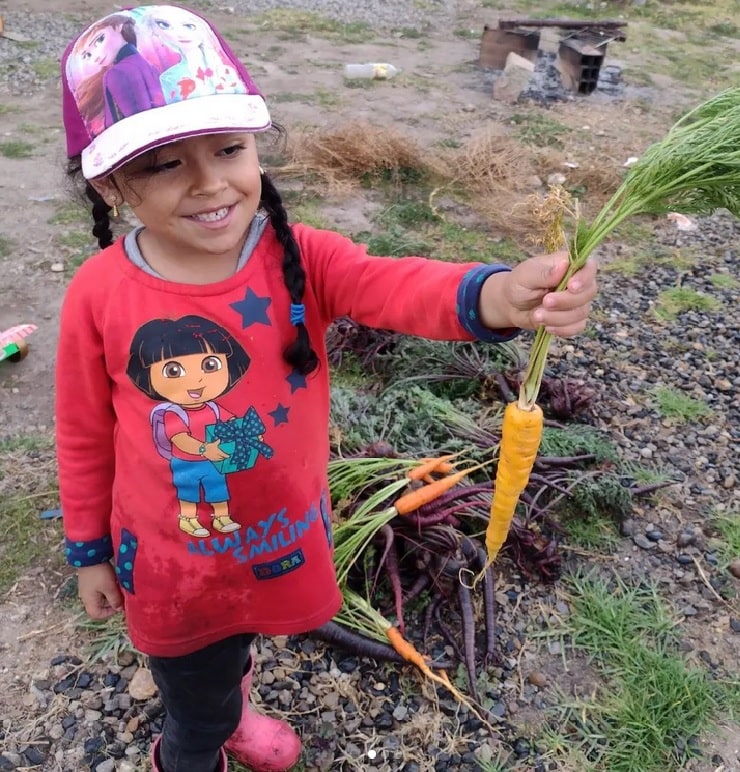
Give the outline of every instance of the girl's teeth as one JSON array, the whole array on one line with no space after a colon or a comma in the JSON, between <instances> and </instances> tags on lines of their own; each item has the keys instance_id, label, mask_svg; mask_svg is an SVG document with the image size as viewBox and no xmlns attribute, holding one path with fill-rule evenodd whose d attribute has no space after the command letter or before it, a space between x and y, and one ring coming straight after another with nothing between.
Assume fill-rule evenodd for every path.
<instances>
[{"instance_id":1,"label":"girl's teeth","mask_svg":"<svg viewBox=\"0 0 740 772\"><path fill-rule=\"evenodd\" d=\"M227 215L228 211L228 207L215 211L215 212L193 215L193 219L204 221L208 221L213 222L217 221L223 218Z\"/></svg>"}]
</instances>

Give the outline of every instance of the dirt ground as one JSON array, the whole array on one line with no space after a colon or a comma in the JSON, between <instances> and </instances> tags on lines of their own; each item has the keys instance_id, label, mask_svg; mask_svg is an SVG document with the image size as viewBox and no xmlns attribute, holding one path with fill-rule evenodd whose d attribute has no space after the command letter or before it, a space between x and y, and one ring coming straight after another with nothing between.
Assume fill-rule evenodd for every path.
<instances>
[{"instance_id":1,"label":"dirt ground","mask_svg":"<svg viewBox=\"0 0 740 772\"><path fill-rule=\"evenodd\" d=\"M491 84L475 66L479 44L478 31L498 14L492 10L470 9L456 27L476 32L466 36L442 29L426 33L423 38L377 38L371 43L346 43L311 35L303 37L267 30L256 35L247 20L222 10L208 13L250 66L250 71L266 95L274 117L290 131L304 126L329 127L355 119L402 129L425 147L454 138L460 142L492 123L503 126L516 107L491 101ZM0 440L23 434L49 435L53 429L53 384L58 312L70 274L68 262L81 251L93 251L93 239L82 219L71 223L59 214L68 211L58 79L50 77L30 95L0 93L0 141L25 140L34 145L31 158L0 157L0 233L12 247L0 263L0 330L25 321L39 325L31 340L31 354L18 365L0 364ZM8 716L21 707L28 675L44 667L60 649L74 651L76 608L56 602L67 572L52 561L27 573L0 604L0 715ZM692 101L696 93L667 78L650 86L632 85L618 102L597 96L556 107L558 120L583 128L581 154L611 164L637 154L657 124L664 124L678 105ZM101 0L0 0L0 12L55 13L91 19L114 9L113 3ZM323 216L349 234L367 228L373 206L360 193L318 202ZM340 70L344 62L390 61L404 73L399 78L368 88L345 88ZM626 68L638 66L645 54L628 43L613 45L611 60ZM737 732L728 729L727 736L716 738L716 747L725 759L740 759ZM652 104L652 120L639 120L639 106ZM88 230L87 243L80 235Z\"/></svg>"}]
</instances>

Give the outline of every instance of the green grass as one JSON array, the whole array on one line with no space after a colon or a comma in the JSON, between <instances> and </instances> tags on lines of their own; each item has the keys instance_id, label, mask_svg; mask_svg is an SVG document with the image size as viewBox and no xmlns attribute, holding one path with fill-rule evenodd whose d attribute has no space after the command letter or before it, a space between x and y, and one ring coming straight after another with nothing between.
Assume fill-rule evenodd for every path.
<instances>
[{"instance_id":1,"label":"green grass","mask_svg":"<svg viewBox=\"0 0 740 772\"><path fill-rule=\"evenodd\" d=\"M571 132L570 128L538 112L533 111L525 113L515 113L509 121L516 127L514 134L523 144L538 147L544 147L563 148L562 137Z\"/></svg>"},{"instance_id":2,"label":"green grass","mask_svg":"<svg viewBox=\"0 0 740 772\"><path fill-rule=\"evenodd\" d=\"M0 545L0 595L10 589L27 567L57 554L59 565L62 560L61 537L61 527L58 521L39 520L39 512L58 506L58 495L53 452L53 444L50 437L33 435L28 435L0 441L0 531L3 535Z\"/></svg>"},{"instance_id":3,"label":"green grass","mask_svg":"<svg viewBox=\"0 0 740 772\"><path fill-rule=\"evenodd\" d=\"M97 251L97 243L89 230L82 230L76 229L57 235L54 240L55 244L62 249L64 253L65 276L71 277L87 258ZM62 219L70 216L70 210L64 208L60 210Z\"/></svg>"},{"instance_id":4,"label":"green grass","mask_svg":"<svg viewBox=\"0 0 740 772\"><path fill-rule=\"evenodd\" d=\"M0 234L0 259L3 259L9 256L11 252L14 247L14 244L12 240Z\"/></svg>"},{"instance_id":5,"label":"green grass","mask_svg":"<svg viewBox=\"0 0 740 772\"><path fill-rule=\"evenodd\" d=\"M695 422L710 415L712 411L707 404L689 396L682 391L671 387L657 386L652 391L658 412L664 417L676 423L681 424Z\"/></svg>"},{"instance_id":6,"label":"green grass","mask_svg":"<svg viewBox=\"0 0 740 772\"><path fill-rule=\"evenodd\" d=\"M82 203L75 200L69 200L58 205L55 214L48 220L49 224L58 225L67 225L78 224L92 227L92 220L89 213Z\"/></svg>"},{"instance_id":7,"label":"green grass","mask_svg":"<svg viewBox=\"0 0 740 772\"><path fill-rule=\"evenodd\" d=\"M29 158L33 155L34 145L21 141L7 141L9 142L0 143L0 154L8 158L17 159Z\"/></svg>"},{"instance_id":8,"label":"green grass","mask_svg":"<svg viewBox=\"0 0 740 772\"><path fill-rule=\"evenodd\" d=\"M571 612L551 634L557 634L571 650L587 657L597 676L597 685L591 698L576 701L564 695L553 710L554 717L542 741L549 747L552 758L580 757L579 772L662 772L680 769L691 755L696 738L726 711L737 707L737 684L713 680L706 671L687 662L679 650L679 633L674 620L652 585L631 586L616 577L610 581L592 576L567 577L563 582Z\"/></svg>"},{"instance_id":9,"label":"green grass","mask_svg":"<svg viewBox=\"0 0 740 772\"><path fill-rule=\"evenodd\" d=\"M565 533L565 540L566 544L586 550L604 553L612 553L621 541L615 527L614 520L600 513L594 516L581 516L569 515L561 516L560 521Z\"/></svg>"},{"instance_id":10,"label":"green grass","mask_svg":"<svg viewBox=\"0 0 740 772\"><path fill-rule=\"evenodd\" d=\"M740 281L732 275L728 273L717 273L709 276L709 281L716 287L723 289L735 289L740 287Z\"/></svg>"},{"instance_id":11,"label":"green grass","mask_svg":"<svg viewBox=\"0 0 740 772\"><path fill-rule=\"evenodd\" d=\"M661 292L658 297L654 311L655 316L661 321L673 321L682 313L689 311L707 312L716 310L719 306L718 301L712 297L698 292L690 288L682 287L675 287Z\"/></svg>"},{"instance_id":12,"label":"green grass","mask_svg":"<svg viewBox=\"0 0 740 772\"><path fill-rule=\"evenodd\" d=\"M59 76L59 59L45 58L34 61L31 66L37 77L42 80L47 80Z\"/></svg>"},{"instance_id":13,"label":"green grass","mask_svg":"<svg viewBox=\"0 0 740 772\"><path fill-rule=\"evenodd\" d=\"M368 24L358 22L345 24L313 12L282 9L273 9L255 16L253 20L261 31L280 32L283 40L303 40L307 36L313 36L325 38L341 43L364 43L373 40L375 36Z\"/></svg>"},{"instance_id":14,"label":"green grass","mask_svg":"<svg viewBox=\"0 0 740 772\"><path fill-rule=\"evenodd\" d=\"M712 524L721 536L722 543L718 550L720 567L724 569L732 562L740 558L740 510L735 509L727 514L717 516L712 520Z\"/></svg>"}]
</instances>

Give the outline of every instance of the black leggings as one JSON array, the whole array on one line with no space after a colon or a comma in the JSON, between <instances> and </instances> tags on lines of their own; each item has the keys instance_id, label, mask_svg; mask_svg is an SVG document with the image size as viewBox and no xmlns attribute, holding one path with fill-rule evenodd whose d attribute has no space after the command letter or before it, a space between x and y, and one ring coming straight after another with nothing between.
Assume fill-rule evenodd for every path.
<instances>
[{"instance_id":1,"label":"black leggings","mask_svg":"<svg viewBox=\"0 0 740 772\"><path fill-rule=\"evenodd\" d=\"M163 772L214 772L217 767L220 749L233 733L239 723L242 711L241 680L250 667L250 648L255 635L242 634L227 638L188 655L170 658L150 657L150 668L166 711L159 751L159 763Z\"/></svg>"}]
</instances>

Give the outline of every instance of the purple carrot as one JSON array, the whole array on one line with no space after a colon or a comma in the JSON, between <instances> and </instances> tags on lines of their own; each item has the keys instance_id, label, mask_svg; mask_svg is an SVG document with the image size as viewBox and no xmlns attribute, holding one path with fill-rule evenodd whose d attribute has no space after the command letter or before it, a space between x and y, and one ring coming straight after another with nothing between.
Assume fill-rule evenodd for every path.
<instances>
[{"instance_id":1,"label":"purple carrot","mask_svg":"<svg viewBox=\"0 0 740 772\"><path fill-rule=\"evenodd\" d=\"M458 580L457 585L458 601L461 615L464 646L464 660L468 675L471 693L475 701L479 703L475 657L475 622L471 592L469 586Z\"/></svg>"},{"instance_id":2,"label":"purple carrot","mask_svg":"<svg viewBox=\"0 0 740 772\"><path fill-rule=\"evenodd\" d=\"M370 639L335 622L331 621L310 632L309 635L334 645L355 655L404 664L405 660L390 646Z\"/></svg>"},{"instance_id":3,"label":"purple carrot","mask_svg":"<svg viewBox=\"0 0 740 772\"><path fill-rule=\"evenodd\" d=\"M405 625L403 617L403 605L402 590L397 550L395 544L394 531L388 522L380 529L386 537L386 547L382 564L384 564L392 588L394 599L395 610L397 618L397 627L403 636L405 633Z\"/></svg>"}]
</instances>

